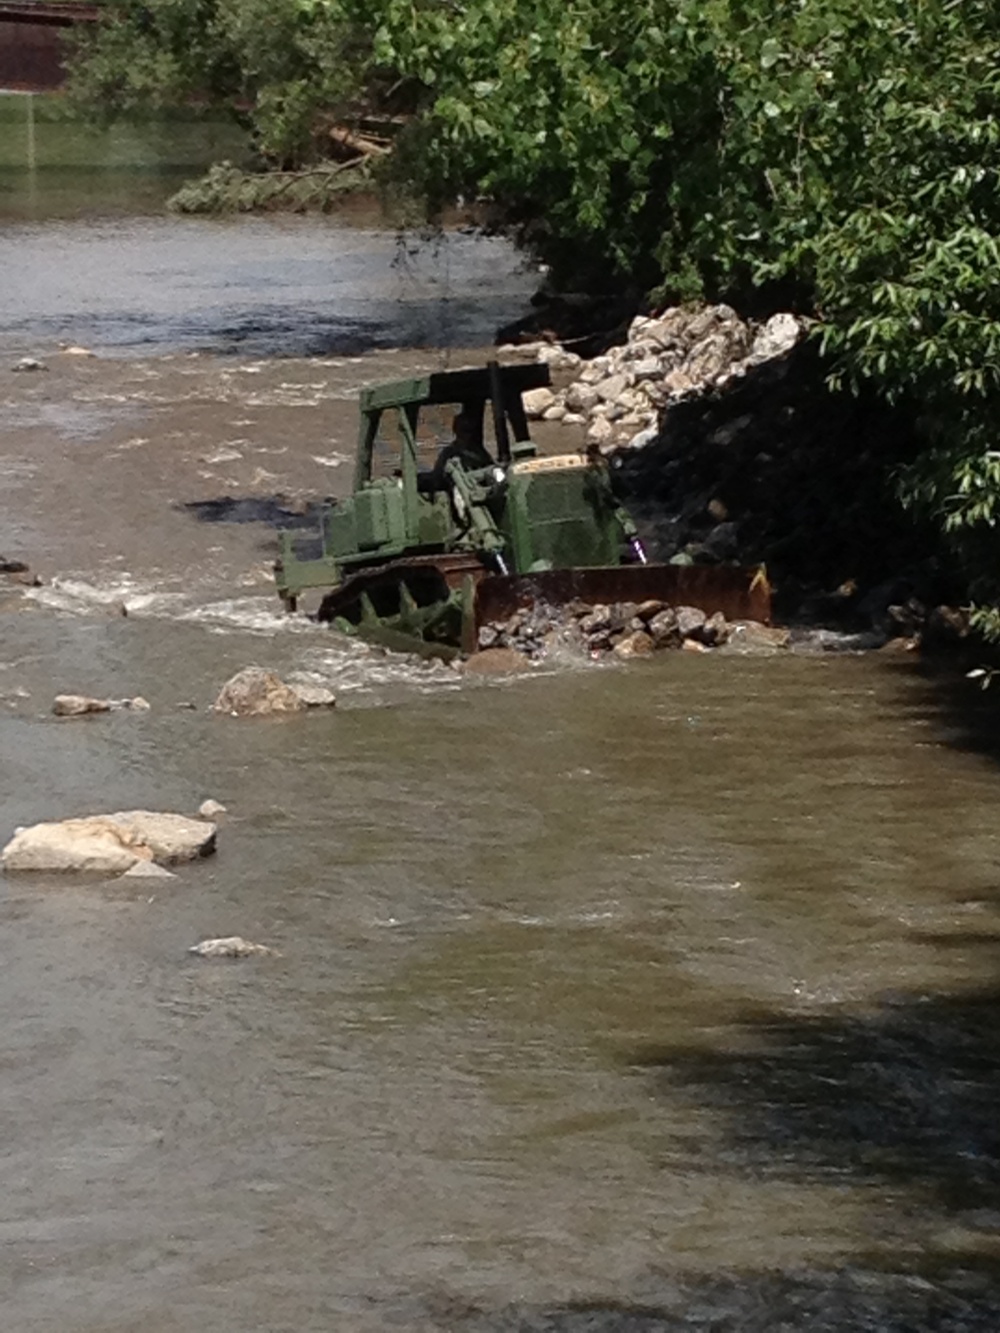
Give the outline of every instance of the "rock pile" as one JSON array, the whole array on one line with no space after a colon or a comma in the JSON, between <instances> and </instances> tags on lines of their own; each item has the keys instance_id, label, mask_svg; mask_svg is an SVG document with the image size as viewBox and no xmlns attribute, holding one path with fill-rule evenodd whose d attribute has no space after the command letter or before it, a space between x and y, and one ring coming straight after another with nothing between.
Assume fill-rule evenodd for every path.
<instances>
[{"instance_id":1,"label":"rock pile","mask_svg":"<svg viewBox=\"0 0 1000 1333\"><path fill-rule=\"evenodd\" d=\"M483 626L478 633L480 650L515 650L532 659L541 659L560 646L576 649L595 659L611 654L621 658L643 657L663 649L705 650L726 644L732 628L721 613L711 615L691 606L672 607L656 599L638 603L622 603L593 606L575 600L560 609L542 605L516 612L505 621Z\"/></svg>"},{"instance_id":2,"label":"rock pile","mask_svg":"<svg viewBox=\"0 0 1000 1333\"><path fill-rule=\"evenodd\" d=\"M539 388L525 394L525 410L530 418L586 426L586 441L609 452L620 447L641 447L655 438L661 411L674 403L733 386L755 368L786 356L805 334L806 324L795 315L778 312L759 327L744 321L726 304L697 309L671 308L655 318L637 316L629 327L627 343L585 362L573 353L545 343L536 348L536 358L554 368L577 371L575 380L562 390Z\"/></svg>"}]
</instances>

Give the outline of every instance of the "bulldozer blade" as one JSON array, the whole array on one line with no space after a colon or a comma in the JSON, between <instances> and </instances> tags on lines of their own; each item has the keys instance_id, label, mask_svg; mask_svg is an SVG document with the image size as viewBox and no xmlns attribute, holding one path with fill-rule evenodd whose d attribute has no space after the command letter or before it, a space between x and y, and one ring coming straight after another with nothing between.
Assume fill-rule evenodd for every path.
<instances>
[{"instance_id":1,"label":"bulldozer blade","mask_svg":"<svg viewBox=\"0 0 1000 1333\"><path fill-rule=\"evenodd\" d=\"M483 626L504 621L516 612L540 604L556 607L576 601L591 605L658 600L669 606L693 606L710 615L720 611L727 620L753 620L769 625L771 616L771 589L762 567L651 565L563 569L482 579L476 586L474 616L476 633Z\"/></svg>"}]
</instances>

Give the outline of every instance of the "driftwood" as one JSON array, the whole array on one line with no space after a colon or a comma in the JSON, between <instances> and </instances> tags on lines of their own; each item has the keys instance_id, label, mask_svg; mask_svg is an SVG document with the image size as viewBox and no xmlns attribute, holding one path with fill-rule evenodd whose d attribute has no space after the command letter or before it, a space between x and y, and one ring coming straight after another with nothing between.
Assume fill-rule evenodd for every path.
<instances>
[{"instance_id":1,"label":"driftwood","mask_svg":"<svg viewBox=\"0 0 1000 1333\"><path fill-rule=\"evenodd\" d=\"M351 154L355 158L359 156L365 157L384 156L390 151L391 143L389 139L369 133L356 131L341 125L333 125L326 131L336 152Z\"/></svg>"}]
</instances>

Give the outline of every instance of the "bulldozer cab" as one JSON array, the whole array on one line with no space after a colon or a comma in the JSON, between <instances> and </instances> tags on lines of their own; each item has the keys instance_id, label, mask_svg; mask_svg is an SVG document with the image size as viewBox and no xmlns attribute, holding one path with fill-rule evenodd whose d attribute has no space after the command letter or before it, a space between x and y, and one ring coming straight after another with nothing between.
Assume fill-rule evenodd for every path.
<instances>
[{"instance_id":1,"label":"bulldozer cab","mask_svg":"<svg viewBox=\"0 0 1000 1333\"><path fill-rule=\"evenodd\" d=\"M517 449L530 448L530 438L522 400L523 392L550 384L548 367L541 365L501 367L493 362L487 368L452 371L376 386L362 392L360 402L361 418L354 487L357 492L374 481L433 472L443 450L457 444L464 448L469 464L507 466Z\"/></svg>"},{"instance_id":2,"label":"bulldozer cab","mask_svg":"<svg viewBox=\"0 0 1000 1333\"><path fill-rule=\"evenodd\" d=\"M362 392L353 496L328 512L324 540L326 553L345 566L398 556L468 547L497 553L503 543L497 532L498 511L490 493L503 478L503 469L514 456L532 452L521 395L525 390L549 384L548 367L533 365L501 368L493 362L487 368L447 372L375 386Z\"/></svg>"}]
</instances>

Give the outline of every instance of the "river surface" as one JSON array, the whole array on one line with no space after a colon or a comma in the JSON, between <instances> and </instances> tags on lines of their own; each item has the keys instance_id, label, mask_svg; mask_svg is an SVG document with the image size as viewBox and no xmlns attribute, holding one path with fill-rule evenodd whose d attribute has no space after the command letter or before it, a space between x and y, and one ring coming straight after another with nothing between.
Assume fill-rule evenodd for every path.
<instances>
[{"instance_id":1,"label":"river surface","mask_svg":"<svg viewBox=\"0 0 1000 1333\"><path fill-rule=\"evenodd\" d=\"M44 586L0 599L0 840L32 821L127 807L193 811L206 796L224 802L217 855L161 883L0 879L0 1309L11 1333L463 1330L467 1333L653 1333L660 1330L988 1330L1000 1326L998 1255L998 771L910 660L877 655L748 657L676 654L618 667L568 662L515 679L475 679L371 652L301 618L281 619L269 582L276 520L347 484L360 386L470 357L524 304L534 279L501 243L457 235L423 246L319 222L90 221L10 224L0 236L0 553L30 560ZM209 712L221 683L249 662L333 686L335 712L244 724ZM58 721L48 710L59 691L148 698L150 712ZM273 946L280 957L211 964L186 953L200 938L236 933ZM98 356L68 355L59 342L83 343ZM25 354L49 369L13 374Z\"/></svg>"}]
</instances>

